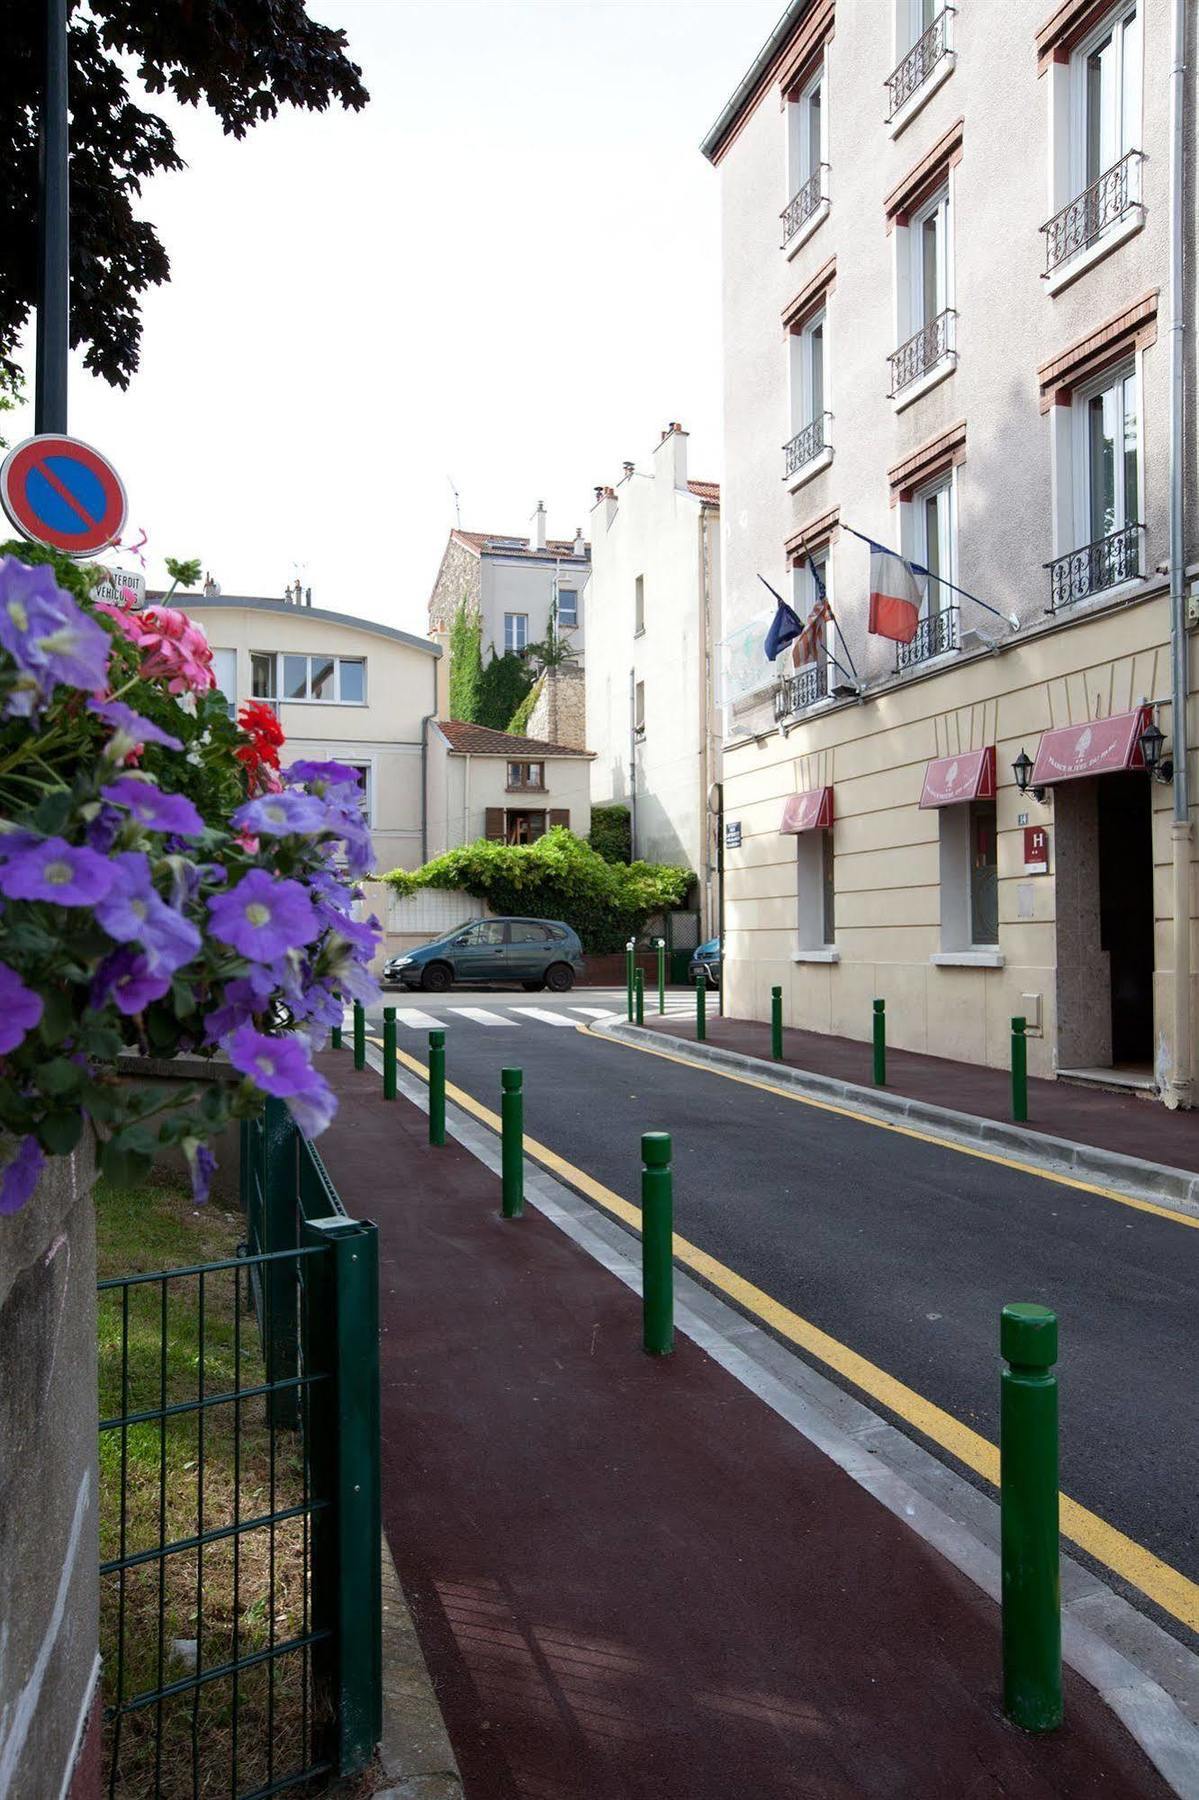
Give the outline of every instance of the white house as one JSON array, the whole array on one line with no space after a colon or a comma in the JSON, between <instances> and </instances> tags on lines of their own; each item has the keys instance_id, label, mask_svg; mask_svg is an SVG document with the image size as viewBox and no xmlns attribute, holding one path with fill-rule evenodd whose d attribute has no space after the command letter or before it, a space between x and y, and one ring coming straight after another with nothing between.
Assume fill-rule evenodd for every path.
<instances>
[{"instance_id":1,"label":"white house","mask_svg":"<svg viewBox=\"0 0 1199 1800\"><path fill-rule=\"evenodd\" d=\"M464 602L481 618L481 650L484 661L507 652L522 654L528 645L546 640L556 604L557 629L582 658L585 640L583 591L589 572L589 547L579 529L572 540L547 539L545 507L538 501L528 538L452 529L429 602L429 633L443 643L459 606Z\"/></svg>"}]
</instances>

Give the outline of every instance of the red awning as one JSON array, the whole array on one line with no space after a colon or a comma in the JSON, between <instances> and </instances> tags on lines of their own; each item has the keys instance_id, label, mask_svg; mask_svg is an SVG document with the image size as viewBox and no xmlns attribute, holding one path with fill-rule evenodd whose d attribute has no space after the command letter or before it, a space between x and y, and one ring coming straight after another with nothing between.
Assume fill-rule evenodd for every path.
<instances>
[{"instance_id":1,"label":"red awning","mask_svg":"<svg viewBox=\"0 0 1199 1800\"><path fill-rule=\"evenodd\" d=\"M833 790L831 786L797 793L788 797L785 802L780 834L795 834L822 827L830 827L833 822Z\"/></svg>"},{"instance_id":2,"label":"red awning","mask_svg":"<svg viewBox=\"0 0 1199 1800\"><path fill-rule=\"evenodd\" d=\"M1150 707L1139 708L1104 719L1049 730L1042 735L1029 785L1036 787L1101 773L1143 768L1144 762L1139 739L1151 716Z\"/></svg>"},{"instance_id":3,"label":"red awning","mask_svg":"<svg viewBox=\"0 0 1199 1800\"><path fill-rule=\"evenodd\" d=\"M996 791L996 755L994 745L979 749L960 753L956 756L935 759L927 764L920 804L921 808L926 809L975 800L994 798Z\"/></svg>"}]
</instances>

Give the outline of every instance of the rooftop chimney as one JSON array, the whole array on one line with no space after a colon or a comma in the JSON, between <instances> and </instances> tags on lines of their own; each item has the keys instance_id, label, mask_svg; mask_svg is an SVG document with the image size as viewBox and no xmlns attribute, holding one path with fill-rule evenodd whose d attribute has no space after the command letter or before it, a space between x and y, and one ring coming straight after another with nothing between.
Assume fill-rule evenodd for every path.
<instances>
[{"instance_id":1,"label":"rooftop chimney","mask_svg":"<svg viewBox=\"0 0 1199 1800\"><path fill-rule=\"evenodd\" d=\"M622 463L624 480L632 477L635 466L633 462L627 460Z\"/></svg>"},{"instance_id":2,"label":"rooftop chimney","mask_svg":"<svg viewBox=\"0 0 1199 1800\"><path fill-rule=\"evenodd\" d=\"M544 502L539 500L531 520L533 530L529 548L538 551L544 551L546 544L546 513Z\"/></svg>"},{"instance_id":3,"label":"rooftop chimney","mask_svg":"<svg viewBox=\"0 0 1199 1800\"><path fill-rule=\"evenodd\" d=\"M572 546L572 555L580 558L586 556L586 544L582 528L578 526Z\"/></svg>"},{"instance_id":4,"label":"rooftop chimney","mask_svg":"<svg viewBox=\"0 0 1199 1800\"><path fill-rule=\"evenodd\" d=\"M687 434L679 422L671 422L665 430L654 453L655 475L669 481L674 488L686 490L687 484Z\"/></svg>"}]
</instances>

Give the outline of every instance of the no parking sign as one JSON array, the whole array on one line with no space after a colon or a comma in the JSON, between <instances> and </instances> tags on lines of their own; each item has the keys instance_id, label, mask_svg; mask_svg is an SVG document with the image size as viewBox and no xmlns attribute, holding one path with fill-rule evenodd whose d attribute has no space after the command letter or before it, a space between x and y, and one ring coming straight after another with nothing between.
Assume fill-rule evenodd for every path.
<instances>
[{"instance_id":1,"label":"no parking sign","mask_svg":"<svg viewBox=\"0 0 1199 1800\"><path fill-rule=\"evenodd\" d=\"M126 520L127 505L124 487L115 469L102 454L83 441L60 434L41 434L17 444L0 466L0 504L15 527L31 540L76 558L91 556L118 538Z\"/></svg>"}]
</instances>

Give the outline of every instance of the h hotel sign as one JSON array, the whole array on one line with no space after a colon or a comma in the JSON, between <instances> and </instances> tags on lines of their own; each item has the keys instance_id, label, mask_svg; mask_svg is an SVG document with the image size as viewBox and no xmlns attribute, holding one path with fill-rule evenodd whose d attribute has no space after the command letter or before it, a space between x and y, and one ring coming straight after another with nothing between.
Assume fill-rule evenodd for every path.
<instances>
[{"instance_id":1,"label":"h hotel sign","mask_svg":"<svg viewBox=\"0 0 1199 1800\"><path fill-rule=\"evenodd\" d=\"M1049 843L1047 827L1042 825L1024 826L1023 834L1024 866L1025 873L1048 873L1049 865Z\"/></svg>"}]
</instances>

